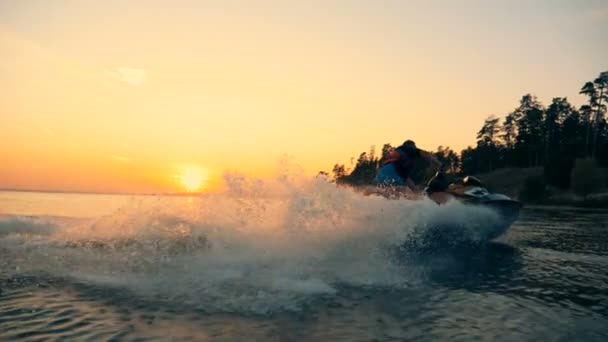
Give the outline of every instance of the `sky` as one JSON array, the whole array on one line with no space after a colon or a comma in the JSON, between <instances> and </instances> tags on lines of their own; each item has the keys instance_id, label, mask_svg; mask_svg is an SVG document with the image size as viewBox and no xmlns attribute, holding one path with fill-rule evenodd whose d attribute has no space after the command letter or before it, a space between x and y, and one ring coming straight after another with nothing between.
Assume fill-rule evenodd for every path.
<instances>
[{"instance_id":1,"label":"sky","mask_svg":"<svg viewBox=\"0 0 608 342\"><path fill-rule=\"evenodd\" d=\"M236 172L256 177L273 177L286 162L313 176L320 170L330 171L335 163L347 163L374 144L379 150L384 143L396 145L411 138L424 150L446 145L458 151L475 143L475 135L485 118L492 114L503 116L516 107L522 94L535 93L545 105L559 95L579 106L585 100L577 93L583 84L608 69L608 0L416 1L287 1L252 0L184 1L0 0L0 188L108 192L172 192L200 186L202 190L220 187L223 172Z\"/></svg>"}]
</instances>

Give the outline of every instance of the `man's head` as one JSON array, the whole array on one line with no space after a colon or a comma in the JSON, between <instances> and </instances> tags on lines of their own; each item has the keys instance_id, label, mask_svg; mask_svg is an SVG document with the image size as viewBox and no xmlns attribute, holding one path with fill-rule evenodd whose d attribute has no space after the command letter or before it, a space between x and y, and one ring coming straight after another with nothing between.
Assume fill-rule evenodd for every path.
<instances>
[{"instance_id":1,"label":"man's head","mask_svg":"<svg viewBox=\"0 0 608 342\"><path fill-rule=\"evenodd\" d=\"M415 142L411 140L406 140L398 149L402 151L411 157L412 156L418 156L420 153L419 149L416 146Z\"/></svg>"},{"instance_id":2,"label":"man's head","mask_svg":"<svg viewBox=\"0 0 608 342\"><path fill-rule=\"evenodd\" d=\"M417 148L415 142L411 140L406 140L401 146L401 147L406 148Z\"/></svg>"}]
</instances>

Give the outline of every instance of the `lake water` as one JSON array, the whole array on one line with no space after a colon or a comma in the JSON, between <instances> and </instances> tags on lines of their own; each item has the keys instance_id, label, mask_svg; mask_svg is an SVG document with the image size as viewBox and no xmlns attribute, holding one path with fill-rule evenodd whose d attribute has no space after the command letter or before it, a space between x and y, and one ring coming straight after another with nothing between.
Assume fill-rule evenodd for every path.
<instances>
[{"instance_id":1,"label":"lake water","mask_svg":"<svg viewBox=\"0 0 608 342\"><path fill-rule=\"evenodd\" d=\"M456 204L438 207L428 202L391 201L358 196L348 191L318 183L294 185L245 184L226 193L196 197L166 197L0 192L0 340L109 340L338 341L448 340L457 341L608 341L608 211L559 208L527 208L506 235L480 249L426 250L421 253L396 253L401 242L438 222L449 224L466 235L483 228L492 218L490 213Z\"/></svg>"}]
</instances>

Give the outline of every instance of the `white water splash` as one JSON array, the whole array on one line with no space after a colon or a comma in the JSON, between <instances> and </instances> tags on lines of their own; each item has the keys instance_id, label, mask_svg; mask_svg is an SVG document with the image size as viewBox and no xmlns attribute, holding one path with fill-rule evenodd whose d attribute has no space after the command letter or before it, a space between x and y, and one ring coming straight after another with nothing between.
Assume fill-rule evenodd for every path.
<instances>
[{"instance_id":1,"label":"white water splash","mask_svg":"<svg viewBox=\"0 0 608 342\"><path fill-rule=\"evenodd\" d=\"M282 176L272 181L262 181L231 173L226 178L229 189L224 193L191 198L177 197L148 197L132 200L131 204L109 215L93 219L70 220L53 218L6 218L0 221L0 249L17 258L1 265L4 269L17 269L21 272L46 272L52 276L67 277L95 285L123 287L140 296L192 305L209 311L266 313L284 310L299 310L308 302L324 296L333 296L342 286L403 287L416 282L418 278L412 270L405 271L391 256L390 250L409 238L436 226L457 227L473 237L496 218L493 212L456 203L438 206L428 200L412 201L394 201L372 196L366 197L319 179L308 180L302 177Z\"/></svg>"}]
</instances>

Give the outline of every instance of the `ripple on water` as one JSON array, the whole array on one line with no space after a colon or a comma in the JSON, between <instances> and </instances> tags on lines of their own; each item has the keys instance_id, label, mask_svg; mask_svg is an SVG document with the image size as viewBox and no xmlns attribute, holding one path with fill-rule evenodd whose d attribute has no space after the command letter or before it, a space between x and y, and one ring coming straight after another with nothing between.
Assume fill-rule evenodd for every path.
<instances>
[{"instance_id":1,"label":"ripple on water","mask_svg":"<svg viewBox=\"0 0 608 342\"><path fill-rule=\"evenodd\" d=\"M306 301L298 302L298 310L278 310L256 315L237 305L229 308L234 313L206 307L215 298L204 293L199 296L150 295L136 290L127 283L111 283L100 281L102 275L96 278L70 277L68 273L52 273L51 267L41 267L48 273L19 271L17 267L37 256L42 261L47 252L34 243L23 249L0 252L1 256L14 256L22 259L4 258L0 262L0 340L48 339L65 340L165 340L169 337L175 340L229 340L240 339L269 341L302 340L346 340L350 341L391 340L448 340L537 341L541 340L608 341L608 247L604 246L607 218L577 216L570 224L566 212L553 216L533 212L527 215L503 238L506 242L459 255L426 255L418 260L406 260L395 271L417 280L406 286L353 285L335 281L328 284L336 291L324 293L306 293ZM233 288L222 287L212 295L226 295L229 301L239 296L257 294L249 282L256 273L235 274ZM191 282L173 282L173 278L166 276L168 285L192 285L177 294L199 294L204 277L193 276ZM95 270L96 262L108 259L106 247L68 246L58 251L80 250L104 256L86 265ZM323 269L323 275L349 267L355 269L361 265L346 264L352 259L339 259L338 267ZM185 275L211 274L193 263ZM291 299L288 283L281 299L265 293L265 300ZM139 249L128 246L118 256L130 256L125 252L141 253ZM268 264L262 271L274 268L283 272L282 264ZM116 278L128 277L126 273L116 273ZM169 274L180 276L181 269ZM147 255L136 254L137 261ZM154 266L158 259L151 259L150 264ZM62 264L67 270L72 263ZM317 283L298 282L309 286ZM156 273L163 269L151 268Z\"/></svg>"}]
</instances>

